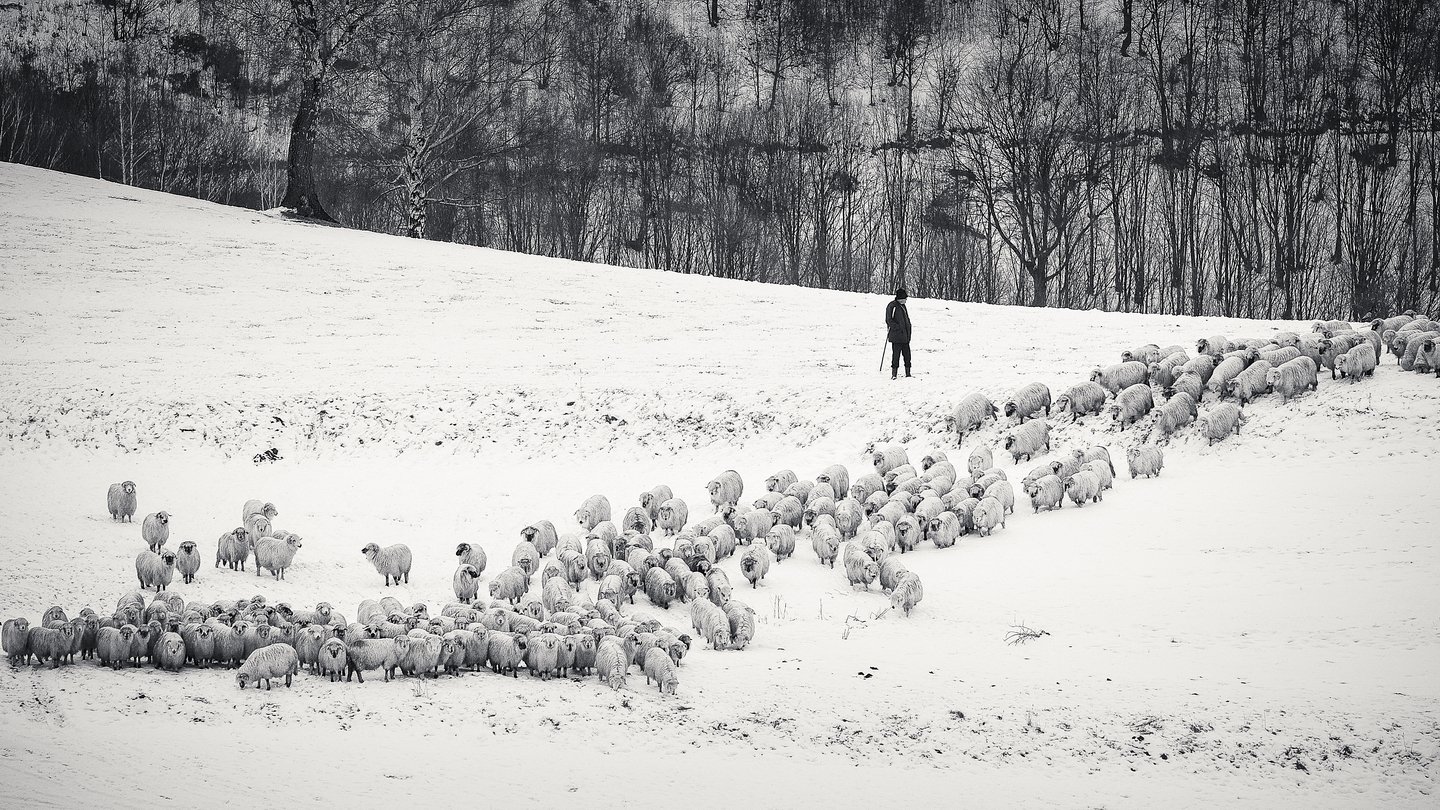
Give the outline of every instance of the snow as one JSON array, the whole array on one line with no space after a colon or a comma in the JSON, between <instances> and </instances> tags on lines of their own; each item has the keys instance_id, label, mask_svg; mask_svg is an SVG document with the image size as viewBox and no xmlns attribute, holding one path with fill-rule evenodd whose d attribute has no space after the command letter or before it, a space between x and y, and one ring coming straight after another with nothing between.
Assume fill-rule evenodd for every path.
<instances>
[{"instance_id":1,"label":"snow","mask_svg":"<svg viewBox=\"0 0 1440 810\"><path fill-rule=\"evenodd\" d=\"M632 672L628 688L614 693L593 679L536 681L473 673L459 678L335 684L303 674L294 688L237 691L231 672L17 667L0 679L0 803L8 807L71 805L83 800L121 807L340 796L384 806L422 794L552 808L558 802L699 806L1434 807L1434 765L1440 751L1440 384L1434 377L1400 373L1391 358L1363 384L1333 383L1283 406L1272 396L1248 407L1241 435L1210 448L1188 428L1168 446L1160 479L1130 481L1122 453L1143 431L1118 432L1102 417L1052 419L1056 451L1103 442L1121 471L1102 504L1032 515L1026 502L994 537L923 547L904 562L925 584L925 599L909 619L890 613L880 592L853 593L839 569L821 568L803 538L793 559L772 567L764 588L746 588L734 559L721 563L761 618L749 650L718 653L697 646L681 667L678 697L663 697ZM0 163L0 616L35 619L51 604L104 612L132 586L139 526L113 524L103 510L108 484L133 479L141 511L173 512L171 547L189 538L213 556L216 536L238 525L239 504L254 496L275 502L276 523L305 537L286 582L204 567L196 584L173 589L203 602L261 594L297 605L328 601L351 618L359 600L387 591L359 551L366 542L405 542L416 551L411 584L387 590L405 603L449 601L454 544L480 542L491 558L486 581L508 560L521 528L538 518L565 527L586 495L603 493L620 513L640 492L668 482L691 506L692 520L710 514L704 484L721 470L738 470L749 499L783 467L810 478L832 462L865 471L869 443L904 442L914 459L936 446L960 457L1005 426L990 426L957 451L942 420L971 389L999 398L1032 379L1058 392L1142 342L1191 344L1202 335L1259 336L1308 324L995 307L911 299L917 378L892 382L872 366L883 340L883 297L747 283L592 265L293 223L258 213ZM1019 646L1005 634L1016 624L1049 634ZM1016 482L1033 464L996 458ZM662 616L670 626L689 628L682 604ZM282 459L254 464L252 456L274 446Z\"/></svg>"}]
</instances>

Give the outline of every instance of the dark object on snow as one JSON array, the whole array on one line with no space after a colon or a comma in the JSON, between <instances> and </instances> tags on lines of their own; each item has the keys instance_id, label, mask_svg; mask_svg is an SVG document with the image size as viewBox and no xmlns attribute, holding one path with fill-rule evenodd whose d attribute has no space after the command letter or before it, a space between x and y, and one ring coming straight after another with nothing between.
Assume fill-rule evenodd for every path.
<instances>
[{"instance_id":1,"label":"dark object on snow","mask_svg":"<svg viewBox=\"0 0 1440 810\"><path fill-rule=\"evenodd\" d=\"M282 459L278 449L272 447L264 452L258 453L253 457L253 461L256 465L266 462L274 462Z\"/></svg>"},{"instance_id":2,"label":"dark object on snow","mask_svg":"<svg viewBox=\"0 0 1440 810\"><path fill-rule=\"evenodd\" d=\"M907 377L910 376L911 364L910 344L911 336L911 324L906 306L907 294L903 287L897 290L895 299L887 305L886 314L887 338L892 345L892 379L896 378L900 362L903 357Z\"/></svg>"}]
</instances>

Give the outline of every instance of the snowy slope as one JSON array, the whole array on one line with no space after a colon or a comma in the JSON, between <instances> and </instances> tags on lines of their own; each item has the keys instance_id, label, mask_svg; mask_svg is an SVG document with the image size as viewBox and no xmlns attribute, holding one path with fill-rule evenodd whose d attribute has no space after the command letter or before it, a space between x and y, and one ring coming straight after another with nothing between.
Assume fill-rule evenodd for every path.
<instances>
[{"instance_id":1,"label":"snowy slope","mask_svg":"<svg viewBox=\"0 0 1440 810\"><path fill-rule=\"evenodd\" d=\"M229 672L20 668L0 679L0 804L29 807L99 798L109 806L153 805L154 792L134 790L139 764L212 751L246 767L201 767L163 780L170 804L272 793L308 800L363 789L366 805L412 798L418 790L547 807L575 796L611 807L599 786L616 773L655 773L654 793L625 780L625 799L699 806L898 803L894 768L903 768L904 799L953 803L957 786L977 806L1433 806L1434 762L1440 750L1440 382L1384 365L1373 380L1350 387L1327 376L1316 395L1249 406L1243 434L1210 449L1191 432L1168 446L1161 479L1132 481L1123 475L1102 504L1032 515L1025 504L990 538L924 547L905 563L925 581L926 601L906 620L878 592L852 593L840 572L818 566L806 542L760 588L736 590L762 617L756 644L742 653L696 649L684 662L678 698L661 698L636 673L618 694L591 680L543 682L483 675L334 685L302 676L293 690L239 693ZM0 163L0 615L37 617L51 603L104 612L132 585L139 527L111 524L102 506L106 486L130 478L139 484L140 512L175 513L171 546L191 538L213 556L216 536L236 525L241 502L253 496L276 502L278 524L306 540L285 582L205 567L186 599L326 600L352 618L358 600L382 595L380 576L358 554L365 542L407 542L417 565L402 602L450 600L453 545L478 541L503 568L521 527L539 518L569 525L579 502L603 492L621 510L661 481L708 516L704 483L734 468L752 497L782 467L807 477L844 462L855 476L869 442L903 442L915 458L937 446L962 456L977 442L996 442L1004 424L955 449L943 415L970 390L998 398L1039 379L1058 391L1140 343L1187 343L1202 335L1259 336L1305 325L911 302L921 377L893 382L877 372L884 298L596 266L311 226L220 206ZM1103 442L1119 460L1141 431L1116 432L1104 419L1054 419L1056 451ZM1013 624L1050 634L1015 647L1004 642ZM283 460L256 465L253 453L275 447ZM666 622L689 627L684 606L672 607Z\"/></svg>"}]
</instances>

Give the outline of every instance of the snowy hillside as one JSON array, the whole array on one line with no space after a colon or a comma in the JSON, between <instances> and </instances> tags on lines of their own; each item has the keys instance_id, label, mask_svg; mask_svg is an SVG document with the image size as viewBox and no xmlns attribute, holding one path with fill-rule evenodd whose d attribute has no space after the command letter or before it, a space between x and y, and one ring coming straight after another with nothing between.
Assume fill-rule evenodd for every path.
<instances>
[{"instance_id":1,"label":"snowy hillside","mask_svg":"<svg viewBox=\"0 0 1440 810\"><path fill-rule=\"evenodd\" d=\"M1015 483L1037 463L1094 443L1108 445L1122 474L1102 503L1034 515L1021 494L1004 530L941 550L927 543L904 560L924 581L925 598L907 620L816 561L807 539L754 590L731 559L719 563L760 618L756 640L746 651L713 652L698 641L681 667L678 696L660 696L637 669L618 692L589 677L546 681L481 674L340 685L303 673L291 689L239 692L231 670L8 666L0 684L0 805L143 806L261 800L333 801L338 791L378 807L424 795L518 806L886 806L900 803L1078 807L1434 807L1440 696L1440 379L1400 372L1391 357L1363 384L1330 381L1285 406L1273 395L1248 406L1242 433L1210 448L1190 427L1168 444L1161 478L1130 480L1122 456L1146 431L1117 431L1108 417L1052 417L1053 456L1014 464L997 444L1014 420L989 425L959 449L943 418L963 395L979 389L998 401L1031 380L1060 392L1139 343L1192 345L1201 336L1262 337L1300 324L1022 309L912 299L916 379L877 373L886 298L582 264L321 227L97 181L0 163L0 619L90 605L103 616L133 587L143 514L173 512L170 548L193 539L207 563L179 595L203 603L261 595L302 607L326 600L346 615L387 591L359 548L404 541L417 556L410 585L387 589L402 602L450 603L455 543L478 543L490 554L485 583L506 566L523 526L545 518L566 530L584 497L605 493L620 513L659 482L690 503L692 522L711 515L705 483L728 468L743 475L747 504L785 467L807 480L835 462L866 473L870 444L903 443L913 460L941 448L958 464L983 442ZM274 501L278 525L305 537L285 582L210 567L219 535L234 528L247 498ZM128 478L139 487L136 525L110 522L105 488ZM661 611L639 595L632 610L690 631L687 606ZM1005 634L1022 623L1049 635L1011 646ZM251 457L272 447L282 460L258 464Z\"/></svg>"}]
</instances>

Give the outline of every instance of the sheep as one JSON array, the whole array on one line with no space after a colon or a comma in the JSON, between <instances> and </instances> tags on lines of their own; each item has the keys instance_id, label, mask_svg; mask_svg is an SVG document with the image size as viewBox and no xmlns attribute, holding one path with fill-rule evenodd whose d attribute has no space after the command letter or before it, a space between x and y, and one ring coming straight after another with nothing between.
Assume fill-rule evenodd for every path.
<instances>
[{"instance_id":1,"label":"sheep","mask_svg":"<svg viewBox=\"0 0 1440 810\"><path fill-rule=\"evenodd\" d=\"M613 637L608 637L603 641L610 641L614 643L599 643L596 648L595 659L595 669L598 680L614 689L624 688L628 666L621 642Z\"/></svg>"},{"instance_id":2,"label":"sheep","mask_svg":"<svg viewBox=\"0 0 1440 810\"><path fill-rule=\"evenodd\" d=\"M415 629L407 634L410 643L400 659L400 670L407 676L424 676L428 674L431 678L438 677L438 671L448 651L442 638L432 635L425 630Z\"/></svg>"},{"instance_id":3,"label":"sheep","mask_svg":"<svg viewBox=\"0 0 1440 810\"><path fill-rule=\"evenodd\" d=\"M1119 364L1103 367L1097 367L1091 371L1090 381L1098 384L1112 395L1116 395L1125 389L1147 381L1149 373L1148 365L1138 361L1127 361Z\"/></svg>"},{"instance_id":4,"label":"sheep","mask_svg":"<svg viewBox=\"0 0 1440 810\"><path fill-rule=\"evenodd\" d=\"M1033 420L1027 424L1023 424L1006 434L1004 442L1005 449L1010 452L1015 463L1023 457L1028 460L1050 449L1049 424L1044 420Z\"/></svg>"},{"instance_id":5,"label":"sheep","mask_svg":"<svg viewBox=\"0 0 1440 810\"><path fill-rule=\"evenodd\" d=\"M1033 418L1036 413L1043 409L1046 416L1050 416L1052 403L1050 389L1042 383L1037 382L1021 386L1004 405L1004 412L1007 417L1017 417L1022 424L1027 417Z\"/></svg>"},{"instance_id":6,"label":"sheep","mask_svg":"<svg viewBox=\"0 0 1440 810\"><path fill-rule=\"evenodd\" d=\"M792 556L796 546L796 533L792 527L783 524L775 526L767 533L765 545L774 556L777 563ZM762 544L752 544L752 548Z\"/></svg>"},{"instance_id":7,"label":"sheep","mask_svg":"<svg viewBox=\"0 0 1440 810\"><path fill-rule=\"evenodd\" d=\"M1003 528L1005 524L1005 508L999 500L993 497L986 497L978 500L972 514L972 520L975 530L982 536L989 536L994 530L996 526Z\"/></svg>"},{"instance_id":8,"label":"sheep","mask_svg":"<svg viewBox=\"0 0 1440 810\"><path fill-rule=\"evenodd\" d=\"M530 577L522 568L512 566L499 573L489 584L490 597L495 600L505 600L512 604L518 604L523 596L528 592L530 584Z\"/></svg>"},{"instance_id":9,"label":"sheep","mask_svg":"<svg viewBox=\"0 0 1440 810\"><path fill-rule=\"evenodd\" d=\"M254 545L257 577L261 576L263 570L270 570L276 580L285 580L284 572L290 567L295 555L302 546L301 539L296 535L291 535L284 540L266 536Z\"/></svg>"},{"instance_id":10,"label":"sheep","mask_svg":"<svg viewBox=\"0 0 1440 810\"><path fill-rule=\"evenodd\" d=\"M965 532L963 524L955 513L946 511L931 519L927 526L927 536L937 548L947 548L953 546Z\"/></svg>"},{"instance_id":11,"label":"sheep","mask_svg":"<svg viewBox=\"0 0 1440 810\"><path fill-rule=\"evenodd\" d=\"M770 492L783 493L785 489L799 480L797 475L791 470L786 469L769 476L765 481L765 491Z\"/></svg>"},{"instance_id":12,"label":"sheep","mask_svg":"<svg viewBox=\"0 0 1440 810\"><path fill-rule=\"evenodd\" d=\"M134 481L126 481L110 485L107 494L107 509L113 521L132 522L137 506L136 486Z\"/></svg>"},{"instance_id":13,"label":"sheep","mask_svg":"<svg viewBox=\"0 0 1440 810\"><path fill-rule=\"evenodd\" d=\"M920 579L916 574L907 571L900 576L890 594L892 608L901 609L907 617L914 608L923 598L923 589Z\"/></svg>"},{"instance_id":14,"label":"sheep","mask_svg":"<svg viewBox=\"0 0 1440 810\"><path fill-rule=\"evenodd\" d=\"M1051 474L1041 477L1033 482L1026 488L1026 492L1030 497L1033 509L1036 514L1043 508L1048 511L1062 508L1065 493L1063 483L1057 475Z\"/></svg>"},{"instance_id":15,"label":"sheep","mask_svg":"<svg viewBox=\"0 0 1440 810\"><path fill-rule=\"evenodd\" d=\"M267 692L271 689L271 680L283 676L287 687L291 686L292 678L299 670L299 662L295 651L291 646L276 643L266 646L249 654L237 672L236 679L240 689L246 688L247 684L254 683L258 689L260 682L264 681Z\"/></svg>"},{"instance_id":16,"label":"sheep","mask_svg":"<svg viewBox=\"0 0 1440 810\"><path fill-rule=\"evenodd\" d=\"M1068 409L1076 419L1082 416L1101 413L1108 395L1106 389L1094 382L1084 382L1070 388L1056 400L1055 409L1062 414Z\"/></svg>"},{"instance_id":17,"label":"sheep","mask_svg":"<svg viewBox=\"0 0 1440 810\"><path fill-rule=\"evenodd\" d=\"M1103 500L1102 488L1098 477L1092 470L1083 470L1070 477L1065 484L1065 493L1077 507L1083 507L1086 502L1099 502Z\"/></svg>"},{"instance_id":18,"label":"sheep","mask_svg":"<svg viewBox=\"0 0 1440 810\"><path fill-rule=\"evenodd\" d=\"M29 621L23 617L4 620L3 628L0 632L0 645L11 663L15 664L28 662L29 652L28 632L30 628Z\"/></svg>"},{"instance_id":19,"label":"sheep","mask_svg":"<svg viewBox=\"0 0 1440 810\"><path fill-rule=\"evenodd\" d=\"M654 605L662 609L667 609L676 596L676 584L673 578L664 570L660 568L651 568L645 572L644 584L646 596Z\"/></svg>"},{"instance_id":20,"label":"sheep","mask_svg":"<svg viewBox=\"0 0 1440 810\"><path fill-rule=\"evenodd\" d=\"M738 545L738 538L735 530L728 525L720 525L710 530L706 538L713 543L715 561L726 559L734 554Z\"/></svg>"},{"instance_id":21,"label":"sheep","mask_svg":"<svg viewBox=\"0 0 1440 810\"><path fill-rule=\"evenodd\" d=\"M828 484L836 495L849 492L850 486L850 477L848 469L843 464L833 464L826 467L815 479L815 483L823 483ZM809 482L799 481L794 486L804 486Z\"/></svg>"},{"instance_id":22,"label":"sheep","mask_svg":"<svg viewBox=\"0 0 1440 810\"><path fill-rule=\"evenodd\" d=\"M525 660L528 669L532 677L539 677L543 680L548 680L553 677L558 668L561 637L553 633L541 633L530 639L526 649Z\"/></svg>"},{"instance_id":23,"label":"sheep","mask_svg":"<svg viewBox=\"0 0 1440 810\"><path fill-rule=\"evenodd\" d=\"M151 552L158 553L163 545L167 542L169 535L169 522L171 515L166 511L148 514L142 521L142 536Z\"/></svg>"},{"instance_id":24,"label":"sheep","mask_svg":"<svg viewBox=\"0 0 1440 810\"><path fill-rule=\"evenodd\" d=\"M192 584L201 564L201 560L196 550L196 543L188 541L182 543L176 556L175 567L181 573L184 584Z\"/></svg>"},{"instance_id":25,"label":"sheep","mask_svg":"<svg viewBox=\"0 0 1440 810\"><path fill-rule=\"evenodd\" d=\"M690 609L692 628L716 651L727 650L731 642L729 620L721 607L708 600L695 600Z\"/></svg>"},{"instance_id":26,"label":"sheep","mask_svg":"<svg viewBox=\"0 0 1440 810\"><path fill-rule=\"evenodd\" d=\"M1154 406L1153 396L1149 386L1142 383L1130 386L1119 393L1111 407L1110 411L1115 422L1119 423L1121 429L1137 421L1142 417L1149 413Z\"/></svg>"},{"instance_id":27,"label":"sheep","mask_svg":"<svg viewBox=\"0 0 1440 810\"><path fill-rule=\"evenodd\" d=\"M158 591L163 590L167 587L173 578L176 555L168 551L163 554L158 554L152 551L146 551L139 554L135 560L136 572L141 588L153 587Z\"/></svg>"},{"instance_id":28,"label":"sheep","mask_svg":"<svg viewBox=\"0 0 1440 810\"><path fill-rule=\"evenodd\" d=\"M1440 338L1427 338L1421 341L1421 346L1417 354L1416 368L1419 368L1422 364L1432 370L1437 378L1440 378Z\"/></svg>"},{"instance_id":29,"label":"sheep","mask_svg":"<svg viewBox=\"0 0 1440 810\"><path fill-rule=\"evenodd\" d=\"M993 467L993 455L989 447L981 444L971 451L967 460L967 470L972 477L977 475Z\"/></svg>"},{"instance_id":30,"label":"sheep","mask_svg":"<svg viewBox=\"0 0 1440 810\"><path fill-rule=\"evenodd\" d=\"M1290 346L1268 351L1262 351L1258 353L1257 359L1266 361L1272 366L1277 366L1283 363L1297 358L1301 356L1301 352L1297 348Z\"/></svg>"},{"instance_id":31,"label":"sheep","mask_svg":"<svg viewBox=\"0 0 1440 810\"><path fill-rule=\"evenodd\" d=\"M1149 384L1163 388L1168 387L1173 380L1179 368L1190 359L1188 355L1182 351L1164 357L1158 361L1149 365L1148 380Z\"/></svg>"},{"instance_id":32,"label":"sheep","mask_svg":"<svg viewBox=\"0 0 1440 810\"><path fill-rule=\"evenodd\" d=\"M771 511L772 515L772 525L787 525L794 529L801 529L804 520L805 509L799 498L792 496L784 496Z\"/></svg>"},{"instance_id":33,"label":"sheep","mask_svg":"<svg viewBox=\"0 0 1440 810\"><path fill-rule=\"evenodd\" d=\"M539 568L541 555L537 548L530 542L522 539L516 546L512 554L511 565L522 570L527 577L532 576Z\"/></svg>"},{"instance_id":34,"label":"sheep","mask_svg":"<svg viewBox=\"0 0 1440 810\"><path fill-rule=\"evenodd\" d=\"M408 652L411 639L403 636L398 638L347 638L345 645L346 682L350 682L352 674L363 684L363 672L379 669L383 674L383 679L386 683L393 678L402 660Z\"/></svg>"},{"instance_id":35,"label":"sheep","mask_svg":"<svg viewBox=\"0 0 1440 810\"><path fill-rule=\"evenodd\" d=\"M1197 410L1196 403L1189 393L1182 391L1174 394L1157 410L1157 418L1153 427L1154 434L1161 438L1168 437L1183 427L1190 424L1194 421Z\"/></svg>"},{"instance_id":36,"label":"sheep","mask_svg":"<svg viewBox=\"0 0 1440 810\"><path fill-rule=\"evenodd\" d=\"M458 565L462 568L467 566L474 571L473 578L477 579L483 574L488 562L486 552L478 545L473 545L469 543L459 543L456 548L455 555L458 559ZM460 573L458 567L455 575L457 581Z\"/></svg>"},{"instance_id":37,"label":"sheep","mask_svg":"<svg viewBox=\"0 0 1440 810\"><path fill-rule=\"evenodd\" d=\"M875 473L883 476L899 467L909 464L908 454L904 446L890 446L870 453Z\"/></svg>"},{"instance_id":38,"label":"sheep","mask_svg":"<svg viewBox=\"0 0 1440 810\"><path fill-rule=\"evenodd\" d=\"M1221 361L1214 368L1206 385L1209 390L1220 398L1225 398L1230 382L1246 369L1247 364L1243 358L1235 357L1227 357Z\"/></svg>"},{"instance_id":39,"label":"sheep","mask_svg":"<svg viewBox=\"0 0 1440 810\"><path fill-rule=\"evenodd\" d=\"M1140 362L1147 365L1160 360L1160 347L1156 344L1147 344L1121 352L1121 358L1122 362Z\"/></svg>"},{"instance_id":40,"label":"sheep","mask_svg":"<svg viewBox=\"0 0 1440 810\"><path fill-rule=\"evenodd\" d=\"M821 564L833 568L838 551L842 536L840 531L826 527L820 527L812 530L811 540L813 549Z\"/></svg>"},{"instance_id":41,"label":"sheep","mask_svg":"<svg viewBox=\"0 0 1440 810\"><path fill-rule=\"evenodd\" d=\"M556 528L550 520L541 520L527 526L520 531L522 539L532 544L540 557L546 556L559 545L559 537ZM484 565L478 565L472 560L467 560L463 562L474 565L483 573ZM483 550L481 554L483 563Z\"/></svg>"},{"instance_id":42,"label":"sheep","mask_svg":"<svg viewBox=\"0 0 1440 810\"><path fill-rule=\"evenodd\" d=\"M337 681L348 674L348 650L345 642L337 638L332 638L325 641L317 655L317 665L320 675L327 676L332 683Z\"/></svg>"},{"instance_id":43,"label":"sheep","mask_svg":"<svg viewBox=\"0 0 1440 810\"><path fill-rule=\"evenodd\" d=\"M1366 376L1372 376L1376 370L1377 362L1375 353L1370 344L1366 343L1352 347L1345 355L1337 358L1336 367L1342 378L1348 378L1352 384Z\"/></svg>"},{"instance_id":44,"label":"sheep","mask_svg":"<svg viewBox=\"0 0 1440 810\"><path fill-rule=\"evenodd\" d=\"M1013 488L1007 480L998 480L988 485L983 492L985 498L994 498L1000 502L1007 513L1014 514L1014 495Z\"/></svg>"},{"instance_id":45,"label":"sheep","mask_svg":"<svg viewBox=\"0 0 1440 810\"><path fill-rule=\"evenodd\" d=\"M302 668L308 666L313 675L318 669L318 657L322 646L329 638L329 634L326 628L312 625L304 628L295 636L294 646Z\"/></svg>"},{"instance_id":46,"label":"sheep","mask_svg":"<svg viewBox=\"0 0 1440 810\"><path fill-rule=\"evenodd\" d=\"M1270 363L1264 360L1257 360L1252 363L1241 373L1227 383L1227 394L1236 398L1242 407L1267 392L1268 388L1267 377L1272 367Z\"/></svg>"},{"instance_id":47,"label":"sheep","mask_svg":"<svg viewBox=\"0 0 1440 810\"><path fill-rule=\"evenodd\" d=\"M153 660L158 668L178 673L185 663L186 648L183 638L176 632L166 632L160 637Z\"/></svg>"},{"instance_id":48,"label":"sheep","mask_svg":"<svg viewBox=\"0 0 1440 810\"><path fill-rule=\"evenodd\" d=\"M225 564L231 570L244 570L252 548L250 537L248 531L242 527L237 528L220 536L217 545L215 568Z\"/></svg>"},{"instance_id":49,"label":"sheep","mask_svg":"<svg viewBox=\"0 0 1440 810\"><path fill-rule=\"evenodd\" d=\"M646 511L650 518L652 525L657 524L660 507L667 501L674 497L670 487L661 484L640 495L639 500L640 507Z\"/></svg>"},{"instance_id":50,"label":"sheep","mask_svg":"<svg viewBox=\"0 0 1440 810\"><path fill-rule=\"evenodd\" d=\"M923 539L922 520L919 516L907 513L894 522L896 543L901 553L906 553L915 549Z\"/></svg>"},{"instance_id":51,"label":"sheep","mask_svg":"<svg viewBox=\"0 0 1440 810\"><path fill-rule=\"evenodd\" d=\"M592 531L599 522L611 520L612 515L610 502L605 496L596 494L587 498L575 512L574 516L578 524L587 532Z\"/></svg>"},{"instance_id":52,"label":"sheep","mask_svg":"<svg viewBox=\"0 0 1440 810\"><path fill-rule=\"evenodd\" d=\"M567 609L572 603L574 593L562 577L555 577L542 581L541 602L547 612L555 612ZM621 575L621 592L622 596L625 591L624 577Z\"/></svg>"},{"instance_id":53,"label":"sheep","mask_svg":"<svg viewBox=\"0 0 1440 810\"><path fill-rule=\"evenodd\" d=\"M1405 348L1399 359L1399 366L1402 371L1428 371L1432 369L1427 365L1417 369L1417 362L1420 358L1420 352L1426 340L1433 340L1440 337L1440 331L1431 330L1411 334L1406 343Z\"/></svg>"},{"instance_id":54,"label":"sheep","mask_svg":"<svg viewBox=\"0 0 1440 810\"><path fill-rule=\"evenodd\" d=\"M879 574L877 578L882 591L887 594L894 588L899 577L908 571L898 554L887 554L878 561Z\"/></svg>"},{"instance_id":55,"label":"sheep","mask_svg":"<svg viewBox=\"0 0 1440 810\"><path fill-rule=\"evenodd\" d=\"M711 502L716 512L720 511L720 507L727 504L732 505L738 504L743 492L743 482L740 475L735 470L728 470L708 482L707 487Z\"/></svg>"},{"instance_id":56,"label":"sheep","mask_svg":"<svg viewBox=\"0 0 1440 810\"><path fill-rule=\"evenodd\" d=\"M640 507L629 507L623 516L620 526L623 530L647 534L652 531L654 527L648 511Z\"/></svg>"},{"instance_id":57,"label":"sheep","mask_svg":"<svg viewBox=\"0 0 1440 810\"><path fill-rule=\"evenodd\" d=\"M647 685L653 680L662 694L674 695L678 686L678 677L675 672L674 664L667 651L656 648L651 648L645 652L642 668L645 675Z\"/></svg>"},{"instance_id":58,"label":"sheep","mask_svg":"<svg viewBox=\"0 0 1440 810\"><path fill-rule=\"evenodd\" d=\"M716 568L706 574L708 595L709 600L718 607L729 600L733 590L727 574L722 569Z\"/></svg>"},{"instance_id":59,"label":"sheep","mask_svg":"<svg viewBox=\"0 0 1440 810\"><path fill-rule=\"evenodd\" d=\"M844 548L843 555L843 562L848 583L855 589L868 589L870 584L877 580L879 576L879 567L876 561L859 546L855 543L847 543Z\"/></svg>"},{"instance_id":60,"label":"sheep","mask_svg":"<svg viewBox=\"0 0 1440 810\"><path fill-rule=\"evenodd\" d=\"M462 564L457 567L452 577L452 587L457 600L465 604L473 604L479 592L479 573L472 565Z\"/></svg>"},{"instance_id":61,"label":"sheep","mask_svg":"<svg viewBox=\"0 0 1440 810\"><path fill-rule=\"evenodd\" d=\"M975 392L965 396L955 407L947 419L948 427L957 433L957 442L963 442L966 433L981 428L987 420L997 419L998 410L994 403L982 393Z\"/></svg>"},{"instance_id":62,"label":"sheep","mask_svg":"<svg viewBox=\"0 0 1440 810\"><path fill-rule=\"evenodd\" d=\"M1282 403L1288 403L1289 399L1293 398L1307 390L1318 390L1318 368L1314 361L1308 357L1301 356L1286 362L1270 370L1267 374L1267 385L1270 390L1279 393L1282 397Z\"/></svg>"},{"instance_id":63,"label":"sheep","mask_svg":"<svg viewBox=\"0 0 1440 810\"><path fill-rule=\"evenodd\" d=\"M385 586L401 584L402 580L407 584L412 562L412 553L406 544L395 544L381 548L377 543L370 543L362 548L362 554L385 579Z\"/></svg>"},{"instance_id":64,"label":"sheep","mask_svg":"<svg viewBox=\"0 0 1440 810\"><path fill-rule=\"evenodd\" d=\"M1332 379L1338 379L1338 372L1337 365L1340 357L1344 355L1352 348L1361 342L1358 336L1352 337L1348 335L1338 335L1332 338L1325 339L1320 342L1321 356L1321 365L1332 371Z\"/></svg>"},{"instance_id":65,"label":"sheep","mask_svg":"<svg viewBox=\"0 0 1440 810\"><path fill-rule=\"evenodd\" d=\"M674 536L683 529L688 520L688 507L684 499L672 498L663 503L659 508L658 517L654 525L666 536Z\"/></svg>"},{"instance_id":66,"label":"sheep","mask_svg":"<svg viewBox=\"0 0 1440 810\"><path fill-rule=\"evenodd\" d=\"M1192 372L1184 372L1175 377L1169 386L1164 389L1165 396L1170 399L1181 393L1187 394L1192 402L1199 402L1203 397L1205 389L1205 382L1199 374Z\"/></svg>"},{"instance_id":67,"label":"sheep","mask_svg":"<svg viewBox=\"0 0 1440 810\"><path fill-rule=\"evenodd\" d=\"M757 543L749 546L741 556L740 561L741 570L747 581L751 583L753 588L758 588L759 583L764 579L770 568L772 555L770 551L765 545ZM791 539L793 547L793 533Z\"/></svg>"},{"instance_id":68,"label":"sheep","mask_svg":"<svg viewBox=\"0 0 1440 810\"><path fill-rule=\"evenodd\" d=\"M120 627L101 627L97 635L97 656L102 666L109 666L114 670L119 670L123 664L131 658L131 640L136 628L131 625L127 624Z\"/></svg>"},{"instance_id":69,"label":"sheep","mask_svg":"<svg viewBox=\"0 0 1440 810\"><path fill-rule=\"evenodd\" d=\"M1218 356L1235 349L1233 342L1223 336L1216 335L1206 338L1202 338L1197 341L1197 353Z\"/></svg>"},{"instance_id":70,"label":"sheep","mask_svg":"<svg viewBox=\"0 0 1440 810\"><path fill-rule=\"evenodd\" d=\"M1183 374L1195 374L1200 378L1202 385L1207 385L1215 369L1216 363L1212 356L1202 354L1188 361L1175 369L1174 375L1177 377Z\"/></svg>"},{"instance_id":71,"label":"sheep","mask_svg":"<svg viewBox=\"0 0 1440 810\"><path fill-rule=\"evenodd\" d=\"M1229 436L1232 432L1237 434L1240 432L1241 418L1240 408L1232 403L1221 403L1208 411L1195 422L1202 436L1207 438L1207 447ZM1132 478L1134 477L1132 464ZM1155 473L1158 474L1158 466Z\"/></svg>"},{"instance_id":72,"label":"sheep","mask_svg":"<svg viewBox=\"0 0 1440 810\"><path fill-rule=\"evenodd\" d=\"M270 519L258 513L247 516L242 522L242 525L251 539L252 545L257 545L262 539L273 536L273 529Z\"/></svg>"},{"instance_id":73,"label":"sheep","mask_svg":"<svg viewBox=\"0 0 1440 810\"><path fill-rule=\"evenodd\" d=\"M755 611L746 604L733 600L726 603L722 609L727 619L729 626L729 649L736 650L744 650L754 638L756 626L755 621Z\"/></svg>"},{"instance_id":74,"label":"sheep","mask_svg":"<svg viewBox=\"0 0 1440 810\"><path fill-rule=\"evenodd\" d=\"M1085 463L1084 468L1095 474L1100 483L1100 487L1102 491L1112 489L1114 480L1114 471L1107 460L1097 459Z\"/></svg>"}]
</instances>

